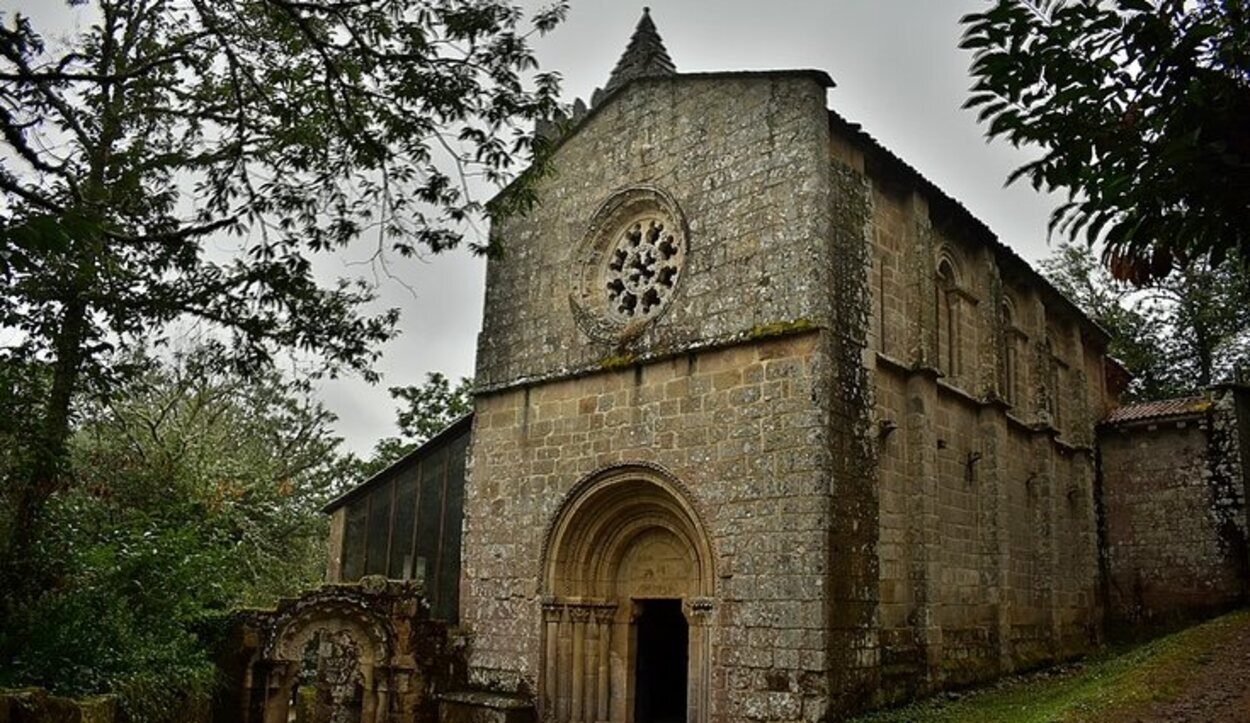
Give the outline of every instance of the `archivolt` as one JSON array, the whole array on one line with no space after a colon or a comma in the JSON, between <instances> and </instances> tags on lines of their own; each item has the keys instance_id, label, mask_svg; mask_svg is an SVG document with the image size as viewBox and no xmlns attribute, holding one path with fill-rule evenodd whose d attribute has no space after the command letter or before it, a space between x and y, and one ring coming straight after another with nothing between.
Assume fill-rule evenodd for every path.
<instances>
[{"instance_id":1,"label":"archivolt","mask_svg":"<svg viewBox=\"0 0 1250 723\"><path fill-rule=\"evenodd\" d=\"M689 497L673 477L656 466L631 465L606 469L585 479L576 486L554 517L544 553L544 588L547 595L610 599L627 592L615 590L617 568L633 542L646 533L662 530L672 534L689 552L697 572L690 591L696 596L712 596L715 582L713 557L705 527Z\"/></svg>"}]
</instances>

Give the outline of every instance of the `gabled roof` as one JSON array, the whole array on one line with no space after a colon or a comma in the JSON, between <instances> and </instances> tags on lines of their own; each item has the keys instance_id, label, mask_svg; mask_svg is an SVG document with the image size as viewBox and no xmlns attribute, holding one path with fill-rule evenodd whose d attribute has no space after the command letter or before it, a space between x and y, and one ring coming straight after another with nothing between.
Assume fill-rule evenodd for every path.
<instances>
[{"instance_id":1,"label":"gabled roof","mask_svg":"<svg viewBox=\"0 0 1250 723\"><path fill-rule=\"evenodd\" d=\"M576 133L623 89L637 82L694 79L719 79L773 77L808 77L827 88L836 87L833 79L825 71L806 69L678 73L659 35L647 7L624 52L604 89L595 93L589 108L578 99L571 117L560 115L550 123L540 124L539 132L552 141L549 152L553 152ZM858 125L829 109L830 126L839 127L857 138L891 168L906 175L930 197L930 206L957 218L994 251L1002 266L1020 274L1036 284L1052 301L1079 320L1105 344L1110 335L996 235L991 229L964 206L865 131ZM514 184L509 184L487 203L488 208Z\"/></svg>"},{"instance_id":2,"label":"gabled roof","mask_svg":"<svg viewBox=\"0 0 1250 723\"><path fill-rule=\"evenodd\" d=\"M1102 423L1107 424L1117 424L1133 422L1153 421L1174 418L1200 416L1211 408L1211 401L1203 395L1143 402L1121 406L1111 411Z\"/></svg>"},{"instance_id":3,"label":"gabled roof","mask_svg":"<svg viewBox=\"0 0 1250 723\"><path fill-rule=\"evenodd\" d=\"M474 414L470 411L453 421L425 442L396 460L382 470L330 501L322 508L322 512L328 514L366 493L373 487L388 479L396 472L417 462L448 441L470 431Z\"/></svg>"},{"instance_id":4,"label":"gabled roof","mask_svg":"<svg viewBox=\"0 0 1250 723\"><path fill-rule=\"evenodd\" d=\"M538 135L548 138L550 145L545 151L549 154L553 153L574 136L593 118L625 89L643 83L679 82L689 80L717 80L791 78L807 78L827 89L837 86L831 76L823 70L801 68L780 70L705 71L639 76L626 79L618 86L609 91L597 89L592 106L587 108L579 98L572 117L560 114L552 121L536 123ZM507 194L519 180L513 179L485 203L488 210Z\"/></svg>"}]
</instances>

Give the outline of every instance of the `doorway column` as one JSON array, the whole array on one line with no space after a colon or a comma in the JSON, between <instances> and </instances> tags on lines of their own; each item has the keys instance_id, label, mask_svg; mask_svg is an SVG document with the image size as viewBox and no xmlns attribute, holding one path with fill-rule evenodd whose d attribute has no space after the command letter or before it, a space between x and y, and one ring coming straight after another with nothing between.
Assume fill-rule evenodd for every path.
<instances>
[{"instance_id":1,"label":"doorway column","mask_svg":"<svg viewBox=\"0 0 1250 723\"><path fill-rule=\"evenodd\" d=\"M689 634L689 653L687 686L687 723L708 723L710 716L712 614L714 605L712 597L697 597L684 601L683 610L688 626Z\"/></svg>"}]
</instances>

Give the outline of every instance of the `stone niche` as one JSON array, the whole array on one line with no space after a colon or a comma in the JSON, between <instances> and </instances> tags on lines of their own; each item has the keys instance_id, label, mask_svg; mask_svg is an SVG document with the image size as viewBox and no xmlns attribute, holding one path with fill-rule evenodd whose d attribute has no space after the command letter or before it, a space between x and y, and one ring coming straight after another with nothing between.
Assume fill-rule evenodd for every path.
<instances>
[{"instance_id":1,"label":"stone niche","mask_svg":"<svg viewBox=\"0 0 1250 723\"><path fill-rule=\"evenodd\" d=\"M275 609L243 612L222 663L232 685L216 706L214 721L245 723L391 723L438 720L436 695L463 679L462 651L450 637L445 623L431 620L420 583L388 581L370 576L358 583L325 585L297 599L284 601Z\"/></svg>"}]
</instances>

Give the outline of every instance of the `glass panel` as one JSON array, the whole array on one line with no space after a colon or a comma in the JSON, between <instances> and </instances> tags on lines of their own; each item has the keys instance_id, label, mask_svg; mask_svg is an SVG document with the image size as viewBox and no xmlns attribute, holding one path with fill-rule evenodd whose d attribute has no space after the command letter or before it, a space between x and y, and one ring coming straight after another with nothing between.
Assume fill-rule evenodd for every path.
<instances>
[{"instance_id":1,"label":"glass panel","mask_svg":"<svg viewBox=\"0 0 1250 723\"><path fill-rule=\"evenodd\" d=\"M364 571L367 504L367 497L360 497L348 505L345 523L343 548L342 579L349 582L357 580L362 576Z\"/></svg>"},{"instance_id":2,"label":"glass panel","mask_svg":"<svg viewBox=\"0 0 1250 723\"><path fill-rule=\"evenodd\" d=\"M444 446L421 462L421 483L418 498L416 544L417 559L414 565L414 578L423 577L416 573L424 568L425 579L432 604L437 593L435 589L435 581L428 576L433 576L439 547L440 524L443 482L448 449Z\"/></svg>"},{"instance_id":3,"label":"glass panel","mask_svg":"<svg viewBox=\"0 0 1250 723\"><path fill-rule=\"evenodd\" d=\"M450 444L448 471L446 477L441 554L439 562L437 598L433 607L434 618L454 622L458 619L458 598L460 567L460 553L467 446L469 439L467 434Z\"/></svg>"},{"instance_id":4,"label":"glass panel","mask_svg":"<svg viewBox=\"0 0 1250 723\"><path fill-rule=\"evenodd\" d=\"M389 515L391 508L391 500L392 482L379 486L370 493L370 504L368 523L366 574L373 575L385 575L387 571L388 555Z\"/></svg>"},{"instance_id":5,"label":"glass panel","mask_svg":"<svg viewBox=\"0 0 1250 723\"><path fill-rule=\"evenodd\" d=\"M393 526L388 577L392 579L405 580L412 578L415 564L413 549L413 531L415 520L418 465L412 464L399 473L396 490L393 520Z\"/></svg>"}]
</instances>

